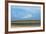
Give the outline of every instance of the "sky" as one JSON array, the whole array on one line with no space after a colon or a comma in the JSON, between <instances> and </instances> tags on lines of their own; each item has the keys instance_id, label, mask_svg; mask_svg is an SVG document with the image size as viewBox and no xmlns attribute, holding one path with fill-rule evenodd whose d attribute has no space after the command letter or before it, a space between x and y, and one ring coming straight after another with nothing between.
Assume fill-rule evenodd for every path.
<instances>
[{"instance_id":1,"label":"sky","mask_svg":"<svg viewBox=\"0 0 46 34\"><path fill-rule=\"evenodd\" d=\"M40 20L40 17L41 15L40 16L41 8L40 6L16 6L12 5L11 8L11 19L12 21L19 20Z\"/></svg>"}]
</instances>

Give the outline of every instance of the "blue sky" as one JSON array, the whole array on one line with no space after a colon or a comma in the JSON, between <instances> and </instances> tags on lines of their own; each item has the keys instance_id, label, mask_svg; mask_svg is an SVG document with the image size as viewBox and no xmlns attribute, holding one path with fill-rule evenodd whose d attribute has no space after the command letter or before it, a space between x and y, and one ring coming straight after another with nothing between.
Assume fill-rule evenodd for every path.
<instances>
[{"instance_id":1,"label":"blue sky","mask_svg":"<svg viewBox=\"0 0 46 34\"><path fill-rule=\"evenodd\" d=\"M41 11L40 6L16 6L12 5L11 8L11 19L12 21L19 20L40 20L40 15L41 17L40 13Z\"/></svg>"}]
</instances>

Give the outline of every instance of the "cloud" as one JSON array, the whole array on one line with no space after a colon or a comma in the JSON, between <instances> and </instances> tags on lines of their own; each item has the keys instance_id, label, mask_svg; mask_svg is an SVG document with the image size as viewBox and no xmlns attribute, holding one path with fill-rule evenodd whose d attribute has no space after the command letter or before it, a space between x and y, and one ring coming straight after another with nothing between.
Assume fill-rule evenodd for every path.
<instances>
[{"instance_id":1,"label":"cloud","mask_svg":"<svg viewBox=\"0 0 46 34\"><path fill-rule=\"evenodd\" d=\"M20 18L29 18L33 16L30 14L27 15Z\"/></svg>"}]
</instances>

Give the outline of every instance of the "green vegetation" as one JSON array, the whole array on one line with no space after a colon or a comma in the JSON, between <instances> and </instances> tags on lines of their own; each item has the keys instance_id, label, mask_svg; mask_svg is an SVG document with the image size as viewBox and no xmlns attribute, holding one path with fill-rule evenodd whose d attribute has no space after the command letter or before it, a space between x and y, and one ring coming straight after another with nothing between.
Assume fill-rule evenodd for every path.
<instances>
[{"instance_id":1,"label":"green vegetation","mask_svg":"<svg viewBox=\"0 0 46 34\"><path fill-rule=\"evenodd\" d=\"M40 20L21 20L17 21L12 21L11 24L13 26L40 26Z\"/></svg>"}]
</instances>

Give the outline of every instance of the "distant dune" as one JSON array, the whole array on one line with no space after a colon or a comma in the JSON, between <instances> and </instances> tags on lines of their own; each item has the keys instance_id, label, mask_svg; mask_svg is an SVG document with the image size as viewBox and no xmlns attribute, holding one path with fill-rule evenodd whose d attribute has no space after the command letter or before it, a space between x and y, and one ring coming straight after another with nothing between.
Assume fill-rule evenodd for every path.
<instances>
[{"instance_id":1,"label":"distant dune","mask_svg":"<svg viewBox=\"0 0 46 34\"><path fill-rule=\"evenodd\" d=\"M40 23L40 20L18 20L16 21L11 21L11 23Z\"/></svg>"}]
</instances>

